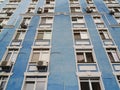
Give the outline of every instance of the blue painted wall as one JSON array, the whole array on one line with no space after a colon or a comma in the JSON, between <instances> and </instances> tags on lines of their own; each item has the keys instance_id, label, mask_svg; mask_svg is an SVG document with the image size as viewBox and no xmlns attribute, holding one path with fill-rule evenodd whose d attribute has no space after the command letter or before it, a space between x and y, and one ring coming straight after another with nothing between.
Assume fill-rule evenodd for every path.
<instances>
[{"instance_id":1,"label":"blue painted wall","mask_svg":"<svg viewBox=\"0 0 120 90\"><path fill-rule=\"evenodd\" d=\"M78 82L76 74L77 68L76 70L76 65L74 52L72 30L70 15L69 14L67 15L62 14L58 15L55 15L54 18L52 38L52 44L50 62L50 68L49 72L50 72L48 79L48 83L47 88L49 90L78 90ZM34 15L36 16L33 16L29 27L24 40L18 56L13 70L13 74L10 78L9 82L8 82L6 90L21 90L22 85L24 77L24 73L26 70L27 65L29 58L30 53L31 51L31 47L33 43L37 26L40 19L40 16ZM102 78L105 89L106 90L120 90L113 74L112 68L110 64L107 56L102 44L102 42L98 34L97 30L93 21L91 15L85 15L85 18L92 43L93 44L95 53L100 71L102 74ZM1 33L0 34L0 60L1 60L6 50L6 48L9 44L15 32L16 28L18 28L20 23L20 21L22 18L21 14L25 12L27 8L30 3L30 0L23 0L19 5L15 12L12 16L8 23L10 25L12 25L17 18L17 22L13 28L9 29L3 29ZM120 35L120 29L119 27L115 27L113 28L109 26L112 25L117 24L117 23L113 17L107 13L109 12L106 6L104 5L103 0L94 0L95 5L96 5L98 10L102 13L102 17L117 46L120 51L120 39L119 41ZM69 13L69 5L68 0L56 0L55 7L55 12L62 12ZM87 5L85 1L86 0L79 0L80 4L82 7L83 12L85 13L85 9ZM39 0L38 4L36 5L36 9L35 14L36 12L38 7L43 7L45 0ZM1 6L0 4L0 9L3 8L8 1L6 0ZM119 4L120 2L120 0L119 0Z\"/></svg>"}]
</instances>

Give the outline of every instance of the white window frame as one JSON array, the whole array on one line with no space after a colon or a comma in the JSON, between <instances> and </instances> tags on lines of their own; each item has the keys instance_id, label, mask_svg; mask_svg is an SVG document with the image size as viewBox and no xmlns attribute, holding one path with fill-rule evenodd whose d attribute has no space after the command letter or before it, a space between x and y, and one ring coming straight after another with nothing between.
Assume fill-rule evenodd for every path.
<instances>
[{"instance_id":1,"label":"white window frame","mask_svg":"<svg viewBox=\"0 0 120 90\"><path fill-rule=\"evenodd\" d=\"M96 63L96 61L94 53L92 49L76 49L76 60L79 65L77 58L77 53L83 53L84 57L84 59L85 61L81 63L89 63L87 60L86 54L87 52L92 54L93 62L89 62L92 63Z\"/></svg>"},{"instance_id":2,"label":"white window frame","mask_svg":"<svg viewBox=\"0 0 120 90\"><path fill-rule=\"evenodd\" d=\"M44 90L47 90L47 85L48 79L47 81L48 77L49 76L43 75L45 76L42 76L47 78L40 78L42 79L34 78L31 80L27 80L26 81L27 77L31 77L30 75L29 76L25 76L24 78L24 82L22 88L22 90L26 90L25 89L26 82L32 82L33 83L34 82L33 90L37 89L36 88L37 81L38 82L45 82ZM41 77L39 76L43 77L40 75L36 75L38 76L33 75L35 76L31 76L34 77Z\"/></svg>"}]
</instances>

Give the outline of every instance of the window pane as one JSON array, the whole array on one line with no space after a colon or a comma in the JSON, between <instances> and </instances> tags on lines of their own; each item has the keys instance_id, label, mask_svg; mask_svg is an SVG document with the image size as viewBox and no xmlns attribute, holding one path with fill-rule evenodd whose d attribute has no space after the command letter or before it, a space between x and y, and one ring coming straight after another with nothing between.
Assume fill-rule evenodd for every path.
<instances>
[{"instance_id":1,"label":"window pane","mask_svg":"<svg viewBox=\"0 0 120 90\"><path fill-rule=\"evenodd\" d=\"M12 54L13 53L9 52L6 57L5 59L7 62L10 58Z\"/></svg>"},{"instance_id":2,"label":"window pane","mask_svg":"<svg viewBox=\"0 0 120 90\"><path fill-rule=\"evenodd\" d=\"M38 39L43 39L43 33L38 33L37 38Z\"/></svg>"},{"instance_id":3,"label":"window pane","mask_svg":"<svg viewBox=\"0 0 120 90\"><path fill-rule=\"evenodd\" d=\"M24 39L25 33L26 32L21 32L19 38L20 39Z\"/></svg>"},{"instance_id":4,"label":"window pane","mask_svg":"<svg viewBox=\"0 0 120 90\"><path fill-rule=\"evenodd\" d=\"M74 36L75 40L80 39L80 33L74 33Z\"/></svg>"},{"instance_id":5,"label":"window pane","mask_svg":"<svg viewBox=\"0 0 120 90\"><path fill-rule=\"evenodd\" d=\"M88 52L87 51L86 56L87 62L91 62L89 63L94 62L93 59L92 53Z\"/></svg>"},{"instance_id":6,"label":"window pane","mask_svg":"<svg viewBox=\"0 0 120 90\"><path fill-rule=\"evenodd\" d=\"M112 52L112 54L114 58L115 62L119 62L119 58L116 52Z\"/></svg>"},{"instance_id":7,"label":"window pane","mask_svg":"<svg viewBox=\"0 0 120 90\"><path fill-rule=\"evenodd\" d=\"M34 90L45 90L45 82L43 81L38 81L36 85L36 89Z\"/></svg>"},{"instance_id":8,"label":"window pane","mask_svg":"<svg viewBox=\"0 0 120 90\"><path fill-rule=\"evenodd\" d=\"M41 59L41 61L45 61L48 62L49 60L49 53L47 52L42 52L41 55L40 61Z\"/></svg>"},{"instance_id":9,"label":"window pane","mask_svg":"<svg viewBox=\"0 0 120 90\"><path fill-rule=\"evenodd\" d=\"M0 90L4 90L4 89L6 82L7 81L2 81L4 82L1 82L0 88L1 86Z\"/></svg>"},{"instance_id":10,"label":"window pane","mask_svg":"<svg viewBox=\"0 0 120 90\"><path fill-rule=\"evenodd\" d=\"M24 89L25 90L34 90L34 82L26 82Z\"/></svg>"},{"instance_id":11,"label":"window pane","mask_svg":"<svg viewBox=\"0 0 120 90\"><path fill-rule=\"evenodd\" d=\"M106 39L109 39L109 35L108 35L107 31L104 31L104 35Z\"/></svg>"},{"instance_id":12,"label":"window pane","mask_svg":"<svg viewBox=\"0 0 120 90\"><path fill-rule=\"evenodd\" d=\"M101 33L100 31L100 35L103 40L105 39L105 38L102 31Z\"/></svg>"},{"instance_id":13,"label":"window pane","mask_svg":"<svg viewBox=\"0 0 120 90\"><path fill-rule=\"evenodd\" d=\"M85 62L84 55L83 53L77 53L77 62L80 63Z\"/></svg>"},{"instance_id":14,"label":"window pane","mask_svg":"<svg viewBox=\"0 0 120 90\"><path fill-rule=\"evenodd\" d=\"M51 39L51 33L49 32L45 32L43 39Z\"/></svg>"},{"instance_id":15,"label":"window pane","mask_svg":"<svg viewBox=\"0 0 120 90\"><path fill-rule=\"evenodd\" d=\"M11 58L11 61L14 62L15 62L15 61L17 57L17 52L14 52Z\"/></svg>"},{"instance_id":16,"label":"window pane","mask_svg":"<svg viewBox=\"0 0 120 90\"><path fill-rule=\"evenodd\" d=\"M31 61L37 62L39 59L40 53L38 52L33 52L32 59Z\"/></svg>"},{"instance_id":17,"label":"window pane","mask_svg":"<svg viewBox=\"0 0 120 90\"><path fill-rule=\"evenodd\" d=\"M81 86L81 90L90 90L89 85L89 83L87 82L80 82Z\"/></svg>"},{"instance_id":18,"label":"window pane","mask_svg":"<svg viewBox=\"0 0 120 90\"><path fill-rule=\"evenodd\" d=\"M111 62L114 62L114 59L111 52L108 52L109 60L110 58Z\"/></svg>"},{"instance_id":19,"label":"window pane","mask_svg":"<svg viewBox=\"0 0 120 90\"><path fill-rule=\"evenodd\" d=\"M19 39L20 33L16 33L18 34L16 35L15 40L18 40Z\"/></svg>"},{"instance_id":20,"label":"window pane","mask_svg":"<svg viewBox=\"0 0 120 90\"><path fill-rule=\"evenodd\" d=\"M101 90L100 83L98 82L92 82L92 90Z\"/></svg>"},{"instance_id":21,"label":"window pane","mask_svg":"<svg viewBox=\"0 0 120 90\"><path fill-rule=\"evenodd\" d=\"M81 32L81 39L88 39L88 35L87 32Z\"/></svg>"}]
</instances>

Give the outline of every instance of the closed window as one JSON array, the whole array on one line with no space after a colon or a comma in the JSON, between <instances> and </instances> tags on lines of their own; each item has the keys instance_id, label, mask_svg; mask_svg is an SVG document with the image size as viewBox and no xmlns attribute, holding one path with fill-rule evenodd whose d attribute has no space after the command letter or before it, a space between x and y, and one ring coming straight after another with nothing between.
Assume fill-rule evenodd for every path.
<instances>
[{"instance_id":1,"label":"closed window","mask_svg":"<svg viewBox=\"0 0 120 90\"><path fill-rule=\"evenodd\" d=\"M47 77L45 76L27 76L25 80L24 86L23 90L46 90L46 83Z\"/></svg>"},{"instance_id":2,"label":"closed window","mask_svg":"<svg viewBox=\"0 0 120 90\"><path fill-rule=\"evenodd\" d=\"M101 82L99 77L81 77L79 78L80 82L80 86L81 90L103 90L101 86Z\"/></svg>"},{"instance_id":3,"label":"closed window","mask_svg":"<svg viewBox=\"0 0 120 90\"><path fill-rule=\"evenodd\" d=\"M40 61L47 62L49 61L49 49L33 49L31 60L31 62L36 62Z\"/></svg>"},{"instance_id":4,"label":"closed window","mask_svg":"<svg viewBox=\"0 0 120 90\"><path fill-rule=\"evenodd\" d=\"M102 23L102 22L101 18L96 16L97 17L93 17L95 23Z\"/></svg>"},{"instance_id":5,"label":"closed window","mask_svg":"<svg viewBox=\"0 0 120 90\"><path fill-rule=\"evenodd\" d=\"M37 32L36 40L35 41L35 45L50 45L51 35L51 31L49 30L42 30L44 31L40 30Z\"/></svg>"}]
</instances>

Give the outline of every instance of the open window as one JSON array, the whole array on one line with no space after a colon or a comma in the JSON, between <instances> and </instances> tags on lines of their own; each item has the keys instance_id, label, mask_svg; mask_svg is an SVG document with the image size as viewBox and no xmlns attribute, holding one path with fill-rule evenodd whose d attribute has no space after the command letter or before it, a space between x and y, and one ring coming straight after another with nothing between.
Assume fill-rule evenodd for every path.
<instances>
[{"instance_id":1,"label":"open window","mask_svg":"<svg viewBox=\"0 0 120 90\"><path fill-rule=\"evenodd\" d=\"M76 55L77 63L95 63L94 57L93 53L91 49L76 49Z\"/></svg>"},{"instance_id":2,"label":"open window","mask_svg":"<svg viewBox=\"0 0 120 90\"><path fill-rule=\"evenodd\" d=\"M75 17L77 16L72 16L72 23L74 28L85 28L86 27L84 17L83 16L79 16Z\"/></svg>"},{"instance_id":3,"label":"open window","mask_svg":"<svg viewBox=\"0 0 120 90\"><path fill-rule=\"evenodd\" d=\"M117 49L115 48L106 48L106 51L110 61L112 62L110 63L120 63L120 57Z\"/></svg>"},{"instance_id":4,"label":"open window","mask_svg":"<svg viewBox=\"0 0 120 90\"><path fill-rule=\"evenodd\" d=\"M5 88L7 84L8 80L8 76L6 75L1 75L0 78L0 90L5 90Z\"/></svg>"},{"instance_id":5,"label":"open window","mask_svg":"<svg viewBox=\"0 0 120 90\"><path fill-rule=\"evenodd\" d=\"M108 29L99 29L98 32L99 30L99 34L105 46L106 45L113 45L113 42L110 35L107 30Z\"/></svg>"},{"instance_id":6,"label":"open window","mask_svg":"<svg viewBox=\"0 0 120 90\"><path fill-rule=\"evenodd\" d=\"M25 36L26 32L25 30L17 30L15 35L11 43L12 46L20 46Z\"/></svg>"},{"instance_id":7,"label":"open window","mask_svg":"<svg viewBox=\"0 0 120 90\"><path fill-rule=\"evenodd\" d=\"M78 45L90 45L90 42L88 33L86 29L74 29L74 36L75 44Z\"/></svg>"},{"instance_id":8,"label":"open window","mask_svg":"<svg viewBox=\"0 0 120 90\"><path fill-rule=\"evenodd\" d=\"M21 29L27 29L27 28L30 22L31 18L32 17L24 17L20 25Z\"/></svg>"},{"instance_id":9,"label":"open window","mask_svg":"<svg viewBox=\"0 0 120 90\"><path fill-rule=\"evenodd\" d=\"M71 11L71 13L78 13L82 12L81 8L79 7L70 7Z\"/></svg>"}]
</instances>

